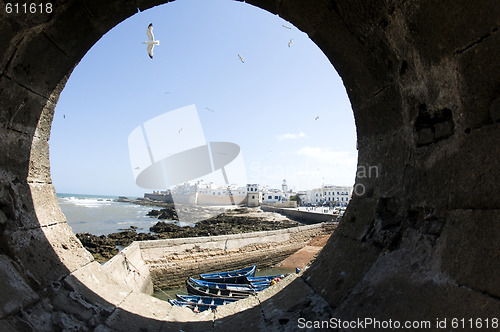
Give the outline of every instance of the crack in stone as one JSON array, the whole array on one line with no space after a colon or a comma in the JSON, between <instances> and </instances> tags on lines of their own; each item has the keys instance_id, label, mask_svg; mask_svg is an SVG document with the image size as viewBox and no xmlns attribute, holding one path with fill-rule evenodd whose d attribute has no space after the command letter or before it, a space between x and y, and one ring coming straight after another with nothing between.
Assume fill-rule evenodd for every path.
<instances>
[{"instance_id":1,"label":"crack in stone","mask_svg":"<svg viewBox=\"0 0 500 332\"><path fill-rule=\"evenodd\" d=\"M478 39L475 41L474 41L463 48L455 51L455 55L458 55L463 53L469 49L481 43L485 40L492 36L494 33L494 32L498 30L498 28L497 26L494 30L493 28L493 32L486 34L482 36Z\"/></svg>"},{"instance_id":2,"label":"crack in stone","mask_svg":"<svg viewBox=\"0 0 500 332\"><path fill-rule=\"evenodd\" d=\"M44 32L42 32L43 35L65 56L68 58L70 58L68 54L51 38Z\"/></svg>"},{"instance_id":3,"label":"crack in stone","mask_svg":"<svg viewBox=\"0 0 500 332\"><path fill-rule=\"evenodd\" d=\"M498 296L493 295L483 291L475 289L475 288L463 284L457 283L455 284L459 287L462 287L466 289L480 294L493 299L497 301L500 301L500 297Z\"/></svg>"},{"instance_id":4,"label":"crack in stone","mask_svg":"<svg viewBox=\"0 0 500 332\"><path fill-rule=\"evenodd\" d=\"M6 74L4 74L4 77L8 79L14 83L15 83L21 87L29 91L46 100L49 101L49 97L43 95L28 87L16 81Z\"/></svg>"}]
</instances>

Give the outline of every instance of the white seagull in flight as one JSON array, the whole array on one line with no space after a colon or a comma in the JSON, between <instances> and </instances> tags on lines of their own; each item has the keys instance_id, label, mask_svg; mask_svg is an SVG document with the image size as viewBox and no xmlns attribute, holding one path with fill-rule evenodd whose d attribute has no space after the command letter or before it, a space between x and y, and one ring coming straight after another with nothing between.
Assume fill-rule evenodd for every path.
<instances>
[{"instance_id":1,"label":"white seagull in flight","mask_svg":"<svg viewBox=\"0 0 500 332\"><path fill-rule=\"evenodd\" d=\"M153 26L151 22L147 28L147 32L148 40L144 42L141 43L146 44L147 44L147 51L151 60L153 57L153 51L154 45L159 45L159 40L154 40L153 30Z\"/></svg>"}]
</instances>

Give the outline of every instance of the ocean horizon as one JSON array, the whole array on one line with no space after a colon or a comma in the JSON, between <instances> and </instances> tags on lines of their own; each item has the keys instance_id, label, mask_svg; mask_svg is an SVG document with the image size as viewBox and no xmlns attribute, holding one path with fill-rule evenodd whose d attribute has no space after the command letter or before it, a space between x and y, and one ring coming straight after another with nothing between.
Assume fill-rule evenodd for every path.
<instances>
[{"instance_id":1,"label":"ocean horizon","mask_svg":"<svg viewBox=\"0 0 500 332\"><path fill-rule=\"evenodd\" d=\"M120 196L97 195L62 193L57 193L56 195L61 209L66 218L68 224L72 229L74 233L80 233L87 232L96 235L105 235L130 229L130 226L137 226L137 233L145 233L149 232L149 228L158 222L158 219L147 216L147 213L155 207L145 206L116 201Z\"/></svg>"}]
</instances>

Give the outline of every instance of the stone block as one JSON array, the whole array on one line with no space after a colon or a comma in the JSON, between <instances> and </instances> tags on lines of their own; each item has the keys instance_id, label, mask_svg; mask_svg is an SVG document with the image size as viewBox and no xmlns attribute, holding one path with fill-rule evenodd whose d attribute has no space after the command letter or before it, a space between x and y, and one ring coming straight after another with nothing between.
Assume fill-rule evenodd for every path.
<instances>
[{"instance_id":1,"label":"stone block","mask_svg":"<svg viewBox=\"0 0 500 332\"><path fill-rule=\"evenodd\" d=\"M33 291L11 263L11 259L4 255L0 255L0 279L2 282L2 288L0 300L0 319L10 315L14 314L24 307L33 303L39 299L39 297L37 293Z\"/></svg>"},{"instance_id":2,"label":"stone block","mask_svg":"<svg viewBox=\"0 0 500 332\"><path fill-rule=\"evenodd\" d=\"M10 252L18 258L22 269L21 273L26 279L32 287L39 287L43 288L55 281L60 279L79 268L87 264L93 260L92 255L82 247L80 243L67 224L63 223L40 228L24 230L19 230L12 232L5 232L3 235Z\"/></svg>"},{"instance_id":3,"label":"stone block","mask_svg":"<svg viewBox=\"0 0 500 332\"><path fill-rule=\"evenodd\" d=\"M22 330L15 328L13 324L7 320L0 320L0 331L18 332L19 332Z\"/></svg>"},{"instance_id":4,"label":"stone block","mask_svg":"<svg viewBox=\"0 0 500 332\"><path fill-rule=\"evenodd\" d=\"M306 284L302 278L294 276L288 277L259 294L260 305L264 318L265 324L260 326L260 330L272 327L277 330L296 330L300 318L310 321L315 320L329 320L331 317L331 312L328 304L322 297L317 294Z\"/></svg>"},{"instance_id":5,"label":"stone block","mask_svg":"<svg viewBox=\"0 0 500 332\"><path fill-rule=\"evenodd\" d=\"M64 20L52 20L44 29L45 33L55 45L63 51L65 55L72 59L79 59L84 56L87 51L95 44L105 31L98 32L94 26L91 17L82 2L79 1L75 2L69 2L61 11L60 15L67 18ZM69 35L67 31L73 31Z\"/></svg>"},{"instance_id":6,"label":"stone block","mask_svg":"<svg viewBox=\"0 0 500 332\"><path fill-rule=\"evenodd\" d=\"M16 182L25 182L28 175L31 143L31 139L28 135L1 127L0 128L0 140L2 143L0 147L0 154L2 157L2 165L0 166L3 171L9 173L10 179L5 180L16 180ZM8 174L1 174L4 176Z\"/></svg>"},{"instance_id":7,"label":"stone block","mask_svg":"<svg viewBox=\"0 0 500 332\"><path fill-rule=\"evenodd\" d=\"M88 302L99 307L103 310L110 313L133 291L123 283L119 283L110 277L109 274L104 271L101 265L97 262L93 262L75 271L64 279L64 283L68 288L77 292Z\"/></svg>"},{"instance_id":8,"label":"stone block","mask_svg":"<svg viewBox=\"0 0 500 332\"><path fill-rule=\"evenodd\" d=\"M499 96L498 86L500 85L500 80L499 75L495 75L500 71L500 64L497 60L497 56L500 51L500 36L497 32L484 38L486 36L481 36L477 43L472 44L471 47L464 52L456 56L460 70L462 79L460 82L461 101L464 106L464 111L462 114L462 133L467 128L474 130L498 121L498 113L492 112L492 106L494 102Z\"/></svg>"},{"instance_id":9,"label":"stone block","mask_svg":"<svg viewBox=\"0 0 500 332\"><path fill-rule=\"evenodd\" d=\"M21 331L52 331L56 330L53 324L53 313L49 298L47 297L41 299L38 303L24 308L20 314L13 316L11 316L9 320L15 327Z\"/></svg>"},{"instance_id":10,"label":"stone block","mask_svg":"<svg viewBox=\"0 0 500 332\"><path fill-rule=\"evenodd\" d=\"M64 77L71 72L77 60L69 57L61 51L62 50L39 29L34 29L25 35L24 39L18 46L17 50L5 72L14 81L36 93L48 99Z\"/></svg>"},{"instance_id":11,"label":"stone block","mask_svg":"<svg viewBox=\"0 0 500 332\"><path fill-rule=\"evenodd\" d=\"M433 63L438 63L443 56L450 57L455 55L454 52L459 52L469 45L473 44L482 37L491 33L491 29L498 25L497 15L492 15L491 8L497 8L494 0L484 1L481 5L466 2L454 3L453 7L443 2L435 3L431 1L407 2L402 7L403 14L406 18L409 33L408 42L413 44L414 48L419 50L420 58ZM460 20L460 24L456 23ZM473 30L470 26L474 26Z\"/></svg>"},{"instance_id":12,"label":"stone block","mask_svg":"<svg viewBox=\"0 0 500 332\"><path fill-rule=\"evenodd\" d=\"M497 317L500 310L500 301L488 296L464 287L460 287L452 283L423 280L414 274L398 273L393 275L386 274L387 277L369 286L364 283L355 289L334 311L334 316L342 320L352 320L370 318L380 321L397 320L401 322L410 321L429 322L431 325L425 329L436 330L436 320L447 320L447 328L450 328L452 319L474 320L479 319L484 323L486 318L491 322L491 317ZM374 330L373 326L367 326L365 330ZM475 330L475 326L468 329L466 325L464 330Z\"/></svg>"},{"instance_id":13,"label":"stone block","mask_svg":"<svg viewBox=\"0 0 500 332\"><path fill-rule=\"evenodd\" d=\"M66 224L66 219L59 206L54 186L52 184L42 183L29 183L30 190L37 221L40 226L46 226L61 223Z\"/></svg>"},{"instance_id":14,"label":"stone block","mask_svg":"<svg viewBox=\"0 0 500 332\"><path fill-rule=\"evenodd\" d=\"M439 243L443 272L458 284L500 299L500 240L500 210L456 210L449 213L441 233Z\"/></svg>"},{"instance_id":15,"label":"stone block","mask_svg":"<svg viewBox=\"0 0 500 332\"><path fill-rule=\"evenodd\" d=\"M366 243L340 235L335 235L325 246L318 256L308 269L304 272L303 277L307 284L311 286L319 295L326 299L331 306L336 306L347 293L361 280L380 254L380 249ZM343 227L340 224L339 230ZM351 263L356 261L356 264Z\"/></svg>"},{"instance_id":16,"label":"stone block","mask_svg":"<svg viewBox=\"0 0 500 332\"><path fill-rule=\"evenodd\" d=\"M21 86L11 79L1 75L0 80L0 100L2 100L2 111L0 114L0 123L7 128L15 130L30 136L34 134L42 110L48 102L48 100Z\"/></svg>"},{"instance_id":17,"label":"stone block","mask_svg":"<svg viewBox=\"0 0 500 332\"><path fill-rule=\"evenodd\" d=\"M128 0L117 2L113 2L111 1L105 2L97 0L84 0L83 4L92 19L93 23L97 26L98 30L105 33L119 23L138 12L137 4L134 0Z\"/></svg>"}]
</instances>

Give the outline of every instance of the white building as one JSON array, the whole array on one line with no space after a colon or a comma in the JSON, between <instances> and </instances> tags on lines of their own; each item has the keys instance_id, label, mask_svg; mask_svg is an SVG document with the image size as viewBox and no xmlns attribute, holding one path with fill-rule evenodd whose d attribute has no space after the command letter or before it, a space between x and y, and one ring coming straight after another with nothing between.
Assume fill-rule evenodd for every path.
<instances>
[{"instance_id":1,"label":"white building","mask_svg":"<svg viewBox=\"0 0 500 332\"><path fill-rule=\"evenodd\" d=\"M324 185L321 187L306 191L305 199L303 203L317 205L326 203L331 204L335 206L347 206L351 198L353 189L351 186L342 186L328 185Z\"/></svg>"},{"instance_id":2,"label":"white building","mask_svg":"<svg viewBox=\"0 0 500 332\"><path fill-rule=\"evenodd\" d=\"M262 201L262 192L261 192L258 184L247 184L247 205L250 207L256 207L261 205Z\"/></svg>"},{"instance_id":3,"label":"white building","mask_svg":"<svg viewBox=\"0 0 500 332\"><path fill-rule=\"evenodd\" d=\"M247 196L247 189L244 187L239 187L233 184L229 185L220 185L200 180L195 183L190 183L188 182L174 187L171 192L175 202L187 204L212 205L227 205L240 204Z\"/></svg>"},{"instance_id":4,"label":"white building","mask_svg":"<svg viewBox=\"0 0 500 332\"><path fill-rule=\"evenodd\" d=\"M281 190L277 189L264 189L262 193L262 197L263 203L281 203L283 200L283 193Z\"/></svg>"}]
</instances>

